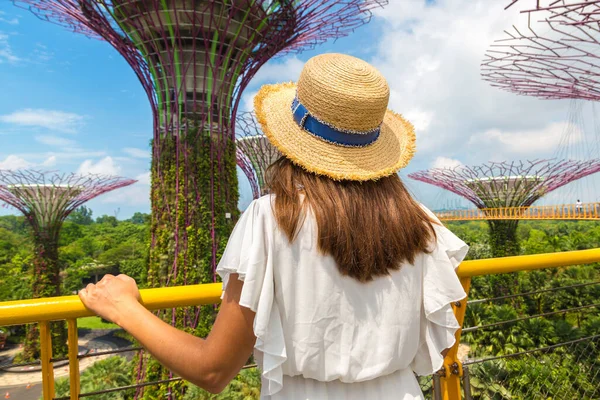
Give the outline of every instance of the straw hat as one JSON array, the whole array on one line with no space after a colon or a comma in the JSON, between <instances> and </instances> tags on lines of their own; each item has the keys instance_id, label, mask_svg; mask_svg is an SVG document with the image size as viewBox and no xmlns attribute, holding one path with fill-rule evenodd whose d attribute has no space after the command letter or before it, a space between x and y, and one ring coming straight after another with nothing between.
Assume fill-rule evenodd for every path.
<instances>
[{"instance_id":1,"label":"straw hat","mask_svg":"<svg viewBox=\"0 0 600 400\"><path fill-rule=\"evenodd\" d=\"M379 71L365 61L344 54L324 54L312 58L305 64L297 84L289 83L263 86L254 99L255 112L264 132L272 144L293 162L311 172L329 177L336 180L354 180L358 181L375 180L395 173L408 164L415 151L415 136L412 124L397 114L387 109L389 94L388 84Z\"/></svg>"}]
</instances>

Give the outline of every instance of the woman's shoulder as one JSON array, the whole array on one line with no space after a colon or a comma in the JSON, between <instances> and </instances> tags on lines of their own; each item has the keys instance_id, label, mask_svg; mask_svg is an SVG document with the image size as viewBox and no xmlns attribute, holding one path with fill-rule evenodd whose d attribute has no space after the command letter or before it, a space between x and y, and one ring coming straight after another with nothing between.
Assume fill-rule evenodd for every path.
<instances>
[{"instance_id":1,"label":"woman's shoulder","mask_svg":"<svg viewBox=\"0 0 600 400\"><path fill-rule=\"evenodd\" d=\"M242 213L241 218L243 220L252 220L254 224L258 223L262 225L268 225L272 223L274 219L273 214L273 209L272 205L273 197L267 194L259 198L253 200L248 206Z\"/></svg>"},{"instance_id":2,"label":"woman's shoulder","mask_svg":"<svg viewBox=\"0 0 600 400\"><path fill-rule=\"evenodd\" d=\"M253 200L249 205L243 212L243 214L248 212L252 213L256 216L257 215L268 213L272 213L272 203L274 199L274 195L268 194Z\"/></svg>"}]
</instances>

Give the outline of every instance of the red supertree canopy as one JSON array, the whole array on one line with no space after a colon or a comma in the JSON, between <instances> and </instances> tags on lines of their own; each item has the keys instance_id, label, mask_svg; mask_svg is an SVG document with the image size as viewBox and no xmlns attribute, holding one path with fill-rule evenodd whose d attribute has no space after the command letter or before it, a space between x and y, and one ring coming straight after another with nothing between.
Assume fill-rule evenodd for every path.
<instances>
[{"instance_id":1,"label":"red supertree canopy","mask_svg":"<svg viewBox=\"0 0 600 400\"><path fill-rule=\"evenodd\" d=\"M477 208L520 207L527 207L546 194L576 180L600 171L600 159L586 161L566 160L543 160L504 162L490 162L482 165L469 167L465 166L458 166L454 168L437 168L408 174L410 178L431 184L450 191L471 201Z\"/></svg>"},{"instance_id":2,"label":"red supertree canopy","mask_svg":"<svg viewBox=\"0 0 600 400\"><path fill-rule=\"evenodd\" d=\"M505 38L496 41L488 50L482 63L481 73L484 80L489 81L491 85L514 93L548 99L573 99L600 100L600 26L591 22L591 10L600 8L600 1L547 1L532 2L532 6L521 12L530 12L529 27L514 27L505 33ZM531 19L539 16L541 25L533 29ZM589 23L579 23L586 18ZM519 1L519 5L527 2Z\"/></svg>"},{"instance_id":3,"label":"red supertree canopy","mask_svg":"<svg viewBox=\"0 0 600 400\"><path fill-rule=\"evenodd\" d=\"M258 185L260 189L260 195L266 194L266 171L270 165L282 156L282 155L269 141L260 128L257 120L253 113L247 112L239 115L237 119L237 135L236 142L238 151L242 152L249 161L252 167L251 175L256 177ZM250 181L252 177L246 173Z\"/></svg>"},{"instance_id":4,"label":"red supertree canopy","mask_svg":"<svg viewBox=\"0 0 600 400\"><path fill-rule=\"evenodd\" d=\"M71 212L86 202L104 193L133 184L135 180L112 176L67 174L52 172L43 172L35 170L0 170L0 200L17 209L25 215L35 232L41 236L53 237L58 231L62 223Z\"/></svg>"}]
</instances>

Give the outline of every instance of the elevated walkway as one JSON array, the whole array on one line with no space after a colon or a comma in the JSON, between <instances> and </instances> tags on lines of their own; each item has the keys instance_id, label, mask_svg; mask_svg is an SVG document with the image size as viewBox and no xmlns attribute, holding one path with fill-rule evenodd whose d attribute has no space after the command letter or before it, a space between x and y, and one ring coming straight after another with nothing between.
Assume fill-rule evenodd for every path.
<instances>
[{"instance_id":1,"label":"elevated walkway","mask_svg":"<svg viewBox=\"0 0 600 400\"><path fill-rule=\"evenodd\" d=\"M546 206L512 207L477 209L457 210L439 211L434 214L442 221L483 220L590 220L596 220L600 219L600 203L586 203L579 206L578 208L576 204L569 204Z\"/></svg>"}]
</instances>

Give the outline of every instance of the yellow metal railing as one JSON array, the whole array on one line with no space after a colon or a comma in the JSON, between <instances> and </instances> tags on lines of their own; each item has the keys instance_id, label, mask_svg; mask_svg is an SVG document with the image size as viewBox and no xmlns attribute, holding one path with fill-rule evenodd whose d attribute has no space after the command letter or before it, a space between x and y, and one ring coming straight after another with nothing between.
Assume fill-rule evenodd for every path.
<instances>
[{"instance_id":1,"label":"yellow metal railing","mask_svg":"<svg viewBox=\"0 0 600 400\"><path fill-rule=\"evenodd\" d=\"M93 315L83 305L77 296L60 297L6 302L0 304L0 326L34 323L38 323L40 328L43 400L50 400L55 397L49 321L56 320L68 320L68 353L70 373L70 399L79 399L79 365L77 335L77 318ZM464 288L468 294L472 276L497 274L600 262L600 249L589 250L467 261L463 262L458 268L457 273ZM142 303L150 310L219 303L221 294L221 283L190 286L141 290ZM446 356L443 369L444 373L440 380L442 396L444 400L457 400L462 398L460 381L462 376L462 367L457 355L462 330L456 332L456 343ZM467 298L453 305L455 314L461 327L464 321Z\"/></svg>"},{"instance_id":2,"label":"yellow metal railing","mask_svg":"<svg viewBox=\"0 0 600 400\"><path fill-rule=\"evenodd\" d=\"M487 208L481 209L453 210L436 212L436 216L442 221L465 220L493 220L538 219L558 219L569 220L573 219L590 220L600 219L600 203L586 203L581 205L571 204L544 206L514 207Z\"/></svg>"}]
</instances>

